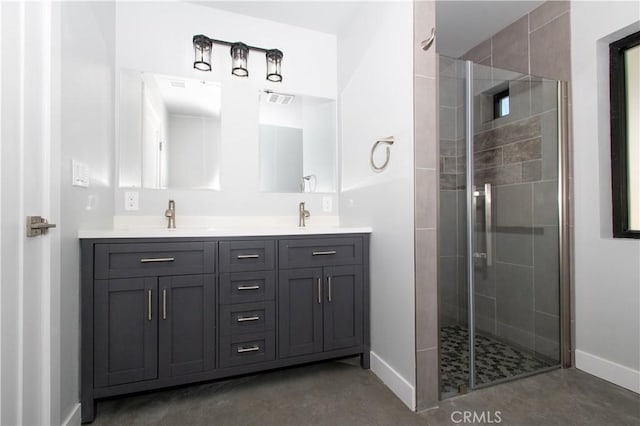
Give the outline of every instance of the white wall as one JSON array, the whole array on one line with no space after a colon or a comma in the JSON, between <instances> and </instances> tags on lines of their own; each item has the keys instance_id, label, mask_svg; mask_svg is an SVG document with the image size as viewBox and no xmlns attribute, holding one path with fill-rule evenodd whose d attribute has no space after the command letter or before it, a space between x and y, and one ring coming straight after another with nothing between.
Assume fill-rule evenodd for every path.
<instances>
[{"instance_id":1,"label":"white wall","mask_svg":"<svg viewBox=\"0 0 640 426\"><path fill-rule=\"evenodd\" d=\"M415 382L414 253L413 63L413 6L411 2L364 3L357 18L338 38L338 69L342 164L341 168L340 225L364 225L373 227L370 256L371 292L371 335L372 369L407 405L413 409ZM377 139L394 135L395 139L388 168L381 173L374 172L369 163L370 149Z\"/></svg>"},{"instance_id":2,"label":"white wall","mask_svg":"<svg viewBox=\"0 0 640 426\"><path fill-rule=\"evenodd\" d=\"M624 2L601 1L597 2L572 2L571 36L575 207L575 291L576 367L640 393L640 240L612 239L609 114L608 44L640 29L640 3L632 1Z\"/></svg>"},{"instance_id":3,"label":"white wall","mask_svg":"<svg viewBox=\"0 0 640 426\"><path fill-rule=\"evenodd\" d=\"M333 194L334 212L322 213L322 194L271 194L258 192L259 161L258 154L258 94L260 89L271 89L279 92L309 95L335 99L337 94L336 73L336 36L236 14L186 2L118 2L116 6L116 69L126 68L170 75L219 81L222 85L222 147L221 192L186 190L140 190L140 211L126 213L123 208L124 189L115 190L115 207L117 215L161 215L170 197L176 200L178 215L238 216L296 215L298 202L307 201L312 223L315 216L337 213L337 196ZM284 52L282 69L284 81L279 84L266 81L264 55L254 51L250 52L248 66L250 77L245 79L231 76L229 50L226 46L213 45L213 72L205 73L193 69L192 37L196 34L204 34L216 39L239 40L251 45L278 48Z\"/></svg>"},{"instance_id":4,"label":"white wall","mask_svg":"<svg viewBox=\"0 0 640 426\"><path fill-rule=\"evenodd\" d=\"M108 228L112 225L113 208L114 108L114 86L113 81L115 10L113 3L85 2L63 2L62 7L62 92L61 107L62 111L61 184L61 222L59 228L61 235L61 260L60 379L59 393L61 408L61 422L73 415L71 422L79 422L78 404L80 391L79 386L79 316L80 278L78 230ZM91 186L87 188L71 187L71 159L75 159L89 166L90 170Z\"/></svg>"}]
</instances>

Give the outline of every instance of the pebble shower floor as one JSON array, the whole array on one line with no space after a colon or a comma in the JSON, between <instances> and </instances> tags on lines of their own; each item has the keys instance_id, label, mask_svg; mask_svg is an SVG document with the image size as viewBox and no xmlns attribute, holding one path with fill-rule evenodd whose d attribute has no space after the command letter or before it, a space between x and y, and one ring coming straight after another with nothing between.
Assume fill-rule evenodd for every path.
<instances>
[{"instance_id":1,"label":"pebble shower floor","mask_svg":"<svg viewBox=\"0 0 640 426\"><path fill-rule=\"evenodd\" d=\"M512 377L546 368L552 365L533 356L496 340L476 334L475 350L476 368L476 384L484 384ZM441 391L446 397L457 393L460 385L468 386L469 378L469 345L467 329L459 326L453 326L441 327L440 337L441 341Z\"/></svg>"}]
</instances>

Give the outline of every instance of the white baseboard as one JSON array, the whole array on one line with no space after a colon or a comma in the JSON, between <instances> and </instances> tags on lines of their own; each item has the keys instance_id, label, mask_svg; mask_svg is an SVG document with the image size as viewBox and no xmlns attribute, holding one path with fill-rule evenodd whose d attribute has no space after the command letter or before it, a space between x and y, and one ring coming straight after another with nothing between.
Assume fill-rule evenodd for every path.
<instances>
[{"instance_id":1,"label":"white baseboard","mask_svg":"<svg viewBox=\"0 0 640 426\"><path fill-rule=\"evenodd\" d=\"M415 392L415 387L404 378L387 363L375 353L371 351L370 364L371 371L378 376L386 386L390 388L393 393L406 405L412 410L415 411L416 407Z\"/></svg>"},{"instance_id":2,"label":"white baseboard","mask_svg":"<svg viewBox=\"0 0 640 426\"><path fill-rule=\"evenodd\" d=\"M575 364L576 368L637 393L640 393L640 371L634 370L630 368L579 350L575 350Z\"/></svg>"},{"instance_id":3,"label":"white baseboard","mask_svg":"<svg viewBox=\"0 0 640 426\"><path fill-rule=\"evenodd\" d=\"M81 404L77 403L73 408L66 418L62 423L63 426L77 426L81 425Z\"/></svg>"}]
</instances>

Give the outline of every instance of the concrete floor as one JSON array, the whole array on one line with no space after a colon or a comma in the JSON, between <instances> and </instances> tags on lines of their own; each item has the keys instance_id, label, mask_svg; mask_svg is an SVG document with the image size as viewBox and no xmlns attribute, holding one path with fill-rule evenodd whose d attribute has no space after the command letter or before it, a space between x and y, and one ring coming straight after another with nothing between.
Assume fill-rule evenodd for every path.
<instances>
[{"instance_id":1,"label":"concrete floor","mask_svg":"<svg viewBox=\"0 0 640 426\"><path fill-rule=\"evenodd\" d=\"M98 403L95 425L327 425L335 426L368 425L443 425L500 423L504 425L617 425L640 425L640 396L575 369L560 370L476 391L466 395L442 401L439 408L418 414L412 412L390 392L372 372L360 369L352 360L322 363L270 372L225 381L196 385L102 401ZM464 423L464 411L476 412L478 416L484 415L484 422Z\"/></svg>"}]
</instances>

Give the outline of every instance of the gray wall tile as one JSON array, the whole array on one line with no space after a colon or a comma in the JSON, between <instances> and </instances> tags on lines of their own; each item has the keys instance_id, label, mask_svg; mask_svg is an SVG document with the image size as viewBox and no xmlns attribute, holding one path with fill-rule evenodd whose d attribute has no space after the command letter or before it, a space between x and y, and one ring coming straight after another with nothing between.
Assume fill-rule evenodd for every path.
<instances>
[{"instance_id":1,"label":"gray wall tile","mask_svg":"<svg viewBox=\"0 0 640 426\"><path fill-rule=\"evenodd\" d=\"M482 151L474 153L474 165L476 170L480 170L497 166L502 165L503 159L503 153L502 148L489 149L491 150Z\"/></svg>"},{"instance_id":2,"label":"gray wall tile","mask_svg":"<svg viewBox=\"0 0 640 426\"><path fill-rule=\"evenodd\" d=\"M538 182L533 184L534 192L534 225L550 225L557 226L559 221L558 214L558 181L546 181L544 182Z\"/></svg>"},{"instance_id":3,"label":"gray wall tile","mask_svg":"<svg viewBox=\"0 0 640 426\"><path fill-rule=\"evenodd\" d=\"M445 139L449 139L453 140L457 139L456 134L456 108L446 107L440 107L440 138Z\"/></svg>"},{"instance_id":4,"label":"gray wall tile","mask_svg":"<svg viewBox=\"0 0 640 426\"><path fill-rule=\"evenodd\" d=\"M416 169L415 174L416 183L415 204L415 223L416 228L436 228L437 224L436 217L437 219L437 179L435 170L427 169Z\"/></svg>"},{"instance_id":5,"label":"gray wall tile","mask_svg":"<svg viewBox=\"0 0 640 426\"><path fill-rule=\"evenodd\" d=\"M498 322L529 333L533 334L534 328L533 305L533 268L496 262L496 310Z\"/></svg>"},{"instance_id":6,"label":"gray wall tile","mask_svg":"<svg viewBox=\"0 0 640 426\"><path fill-rule=\"evenodd\" d=\"M541 138L536 138L503 146L503 161L505 164L532 160L542 158L542 147Z\"/></svg>"},{"instance_id":7,"label":"gray wall tile","mask_svg":"<svg viewBox=\"0 0 640 426\"><path fill-rule=\"evenodd\" d=\"M439 365L438 352L437 348L434 348L417 352L416 363L417 364L416 377L417 386L416 393L416 399L417 410L419 411L438 406L440 393L438 387Z\"/></svg>"},{"instance_id":8,"label":"gray wall tile","mask_svg":"<svg viewBox=\"0 0 640 426\"><path fill-rule=\"evenodd\" d=\"M431 229L429 230L416 230L415 235L416 255L416 345L417 349L424 349L437 346L438 332L437 322L438 318L438 273L437 266L438 262L437 253L437 239L435 230Z\"/></svg>"},{"instance_id":9,"label":"gray wall tile","mask_svg":"<svg viewBox=\"0 0 640 426\"><path fill-rule=\"evenodd\" d=\"M542 178L542 160L531 160L533 161L522 162L522 182L531 182L540 181Z\"/></svg>"},{"instance_id":10,"label":"gray wall tile","mask_svg":"<svg viewBox=\"0 0 640 426\"><path fill-rule=\"evenodd\" d=\"M546 1L542 5L530 12L530 31L533 31L546 24L560 15L570 10L570 1Z\"/></svg>"},{"instance_id":11,"label":"gray wall tile","mask_svg":"<svg viewBox=\"0 0 640 426\"><path fill-rule=\"evenodd\" d=\"M546 226L540 228L543 232L534 234L534 269L535 309L548 314L559 315L559 281L558 226Z\"/></svg>"},{"instance_id":12,"label":"gray wall tile","mask_svg":"<svg viewBox=\"0 0 640 426\"><path fill-rule=\"evenodd\" d=\"M458 297L457 274L457 256L451 257L440 257L438 270L439 280L439 301L440 323L441 327L446 321L457 325L458 313Z\"/></svg>"},{"instance_id":13,"label":"gray wall tile","mask_svg":"<svg viewBox=\"0 0 640 426\"><path fill-rule=\"evenodd\" d=\"M478 63L491 57L492 52L491 51L491 39L487 39L470 50L465 54L461 58L465 60L470 60L473 62Z\"/></svg>"},{"instance_id":14,"label":"gray wall tile","mask_svg":"<svg viewBox=\"0 0 640 426\"><path fill-rule=\"evenodd\" d=\"M529 74L529 44L528 37L529 35L528 16L523 17L501 31L492 38L492 66L502 68L527 74Z\"/></svg>"},{"instance_id":15,"label":"gray wall tile","mask_svg":"<svg viewBox=\"0 0 640 426\"><path fill-rule=\"evenodd\" d=\"M496 335L496 299L477 294L475 295L475 307L476 317L475 328L481 331L492 335Z\"/></svg>"},{"instance_id":16,"label":"gray wall tile","mask_svg":"<svg viewBox=\"0 0 640 426\"><path fill-rule=\"evenodd\" d=\"M494 185L505 185L519 183L521 182L522 174L521 162L512 164L491 168L481 170L477 170L474 174L475 184L478 186L487 183Z\"/></svg>"},{"instance_id":17,"label":"gray wall tile","mask_svg":"<svg viewBox=\"0 0 640 426\"><path fill-rule=\"evenodd\" d=\"M496 243L496 261L528 266L533 266L533 229L529 228L522 229L499 231L495 233Z\"/></svg>"},{"instance_id":18,"label":"gray wall tile","mask_svg":"<svg viewBox=\"0 0 640 426\"><path fill-rule=\"evenodd\" d=\"M431 78L416 77L414 89L414 106L415 124L414 122L415 163L416 167L429 168L436 168L437 152L438 128L436 120L434 119L437 109L437 103L435 97L433 96L436 92L436 80ZM455 139L455 134L447 133L446 124L440 131L444 133L440 136L445 139Z\"/></svg>"},{"instance_id":19,"label":"gray wall tile","mask_svg":"<svg viewBox=\"0 0 640 426\"><path fill-rule=\"evenodd\" d=\"M486 131L480 132L474 136L474 151L480 151L516 142L532 139L540 136L542 131L540 116L535 116L525 119L497 128L491 129Z\"/></svg>"},{"instance_id":20,"label":"gray wall tile","mask_svg":"<svg viewBox=\"0 0 640 426\"><path fill-rule=\"evenodd\" d=\"M542 157L543 161L542 170L542 178L545 180L554 180L558 179L558 126L557 111L549 111L541 115L542 141Z\"/></svg>"},{"instance_id":21,"label":"gray wall tile","mask_svg":"<svg viewBox=\"0 0 640 426\"><path fill-rule=\"evenodd\" d=\"M532 32L530 36L531 61L531 74L542 77L561 80L569 81L571 77L570 54L570 29L569 14L565 14Z\"/></svg>"},{"instance_id":22,"label":"gray wall tile","mask_svg":"<svg viewBox=\"0 0 640 426\"><path fill-rule=\"evenodd\" d=\"M495 188L494 194L494 200L495 205L494 209L495 223L497 227L531 227L533 223L532 184L522 184L520 185L513 185Z\"/></svg>"},{"instance_id":23,"label":"gray wall tile","mask_svg":"<svg viewBox=\"0 0 640 426\"><path fill-rule=\"evenodd\" d=\"M439 233L438 232L439 244L439 251L441 256L457 256L458 252L457 245L457 218L458 220L457 208L458 196L457 191L440 191L440 198Z\"/></svg>"}]
</instances>

